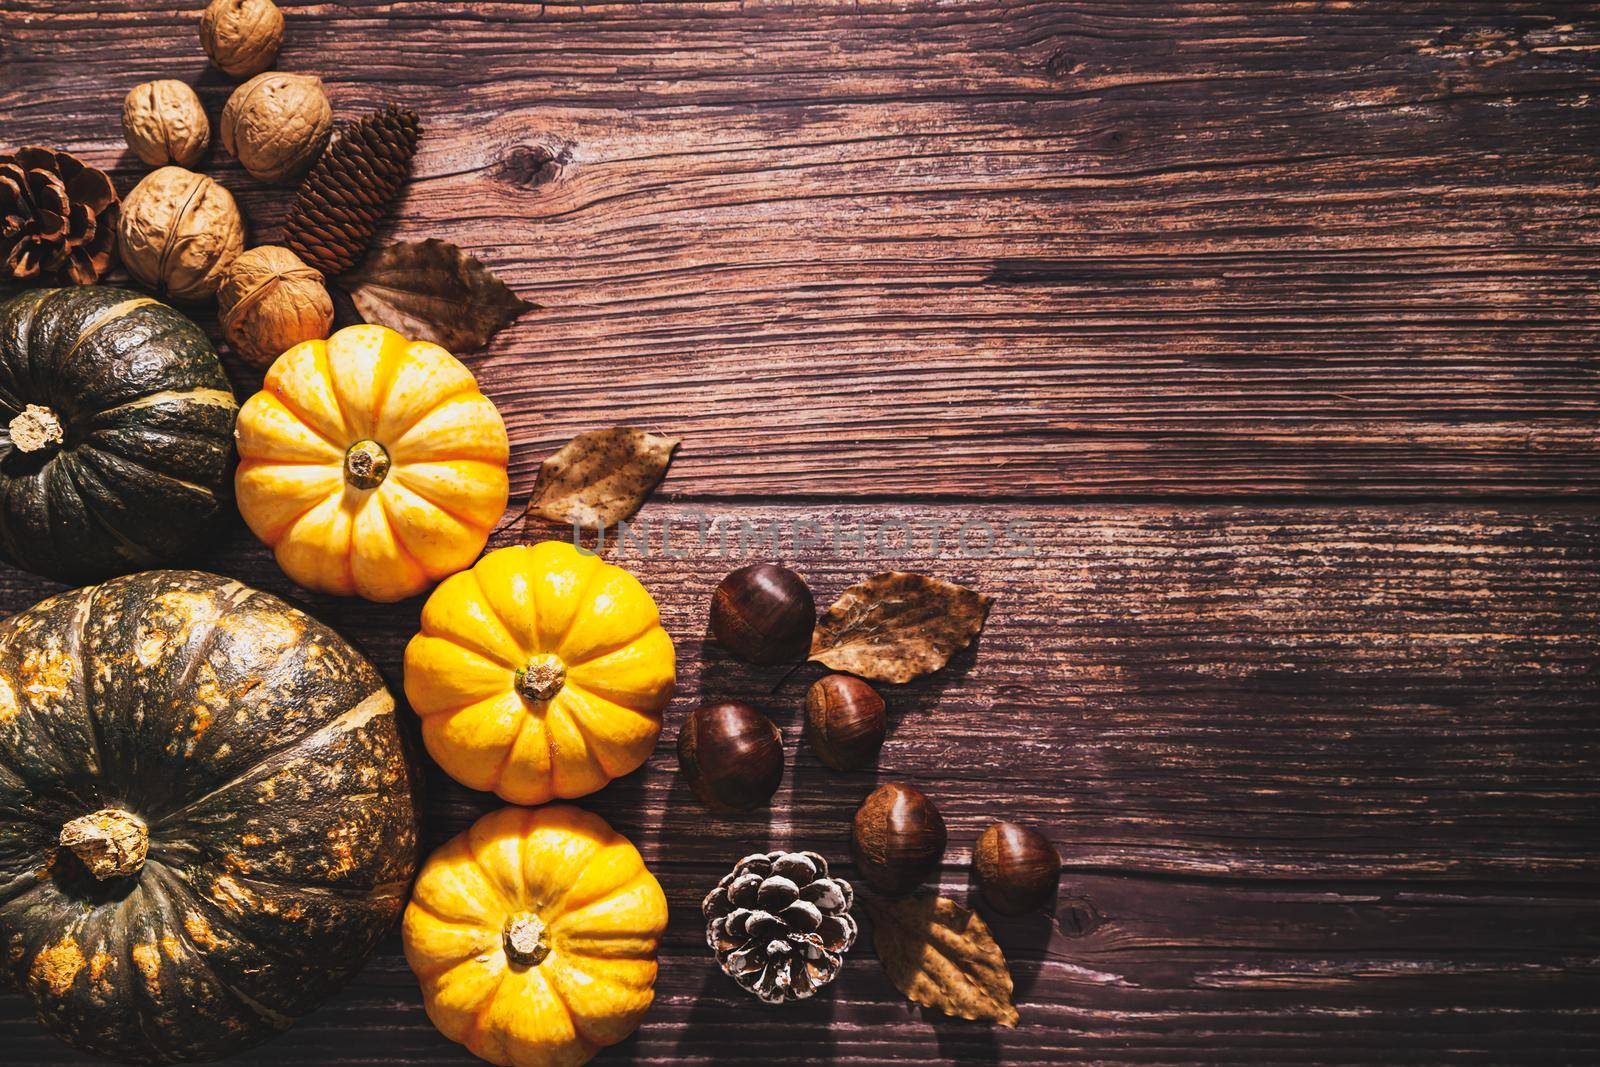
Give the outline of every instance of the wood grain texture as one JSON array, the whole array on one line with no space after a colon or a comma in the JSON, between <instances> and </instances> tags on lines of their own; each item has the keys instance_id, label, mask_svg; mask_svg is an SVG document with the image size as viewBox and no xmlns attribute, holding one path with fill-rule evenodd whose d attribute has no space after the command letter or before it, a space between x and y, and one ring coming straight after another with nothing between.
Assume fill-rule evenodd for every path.
<instances>
[{"instance_id":1,"label":"wood grain texture","mask_svg":"<svg viewBox=\"0 0 1600 1067\"><path fill-rule=\"evenodd\" d=\"M640 515L652 551L607 549L652 589L678 647L682 678L657 753L645 768L584 801L636 841L666 887L672 911L657 1005L639 1035L605 1062L1058 1061L1069 1056L1142 1063L1217 1058L1359 1061L1385 1057L1495 1061L1600 1052L1600 862L1591 843L1600 833L1599 732L1591 711L1600 701L1600 509L1066 507L905 506L688 508L650 503ZM1066 873L1054 921L992 919L1016 974L1022 1026L1007 1032L928 1015L897 1000L863 942L831 996L778 1013L754 1003L718 973L703 945L698 899L740 854L778 844L819 849L848 869L845 835L854 807L879 780L907 780L935 798L952 830L941 884L966 901L970 847L993 817L1033 823L1062 845ZM919 520L944 532L938 554L925 535L902 564L997 594L985 635L945 671L887 691L893 728L874 773L829 772L799 742L801 695L820 668L807 667L773 692L784 670L738 665L703 637L711 589L738 560L719 553L717 530L741 519L760 531L837 519L845 530ZM431 1029L393 942L346 993L282 1039L240 1062L463 1063ZM774 807L745 817L709 818L677 778L670 740L702 695L744 698L770 710L793 754ZM240 530L206 565L299 600L370 653L393 684L419 608L305 597ZM497 804L432 772L426 839L436 845ZM958 530L1029 520L1033 558L963 558ZM823 603L882 563L810 548L797 563ZM0 1017L0 1041L38 1063L78 1062L34 1029L15 999ZM8 572L0 581L0 610L15 610L37 596L41 583ZM510 525L496 543L535 538L550 528ZM691 531L709 513L705 542Z\"/></svg>"},{"instance_id":2,"label":"wood grain texture","mask_svg":"<svg viewBox=\"0 0 1600 1067\"><path fill-rule=\"evenodd\" d=\"M639 843L673 907L656 1009L603 1063L1582 1062L1600 1059L1600 722L1600 471L1595 93L1600 87L1600 4L895 0L593 4L292 2L281 68L322 75L342 118L395 99L425 116L417 177L386 236L455 240L540 306L469 361L512 430L514 512L544 458L577 432L620 422L686 438L642 520L654 550L609 549L653 590L678 646L682 685L651 763L586 802ZM864 938L831 994L778 1012L750 1001L713 967L696 910L701 894L745 851L788 843L844 860L847 818L877 780L909 780L938 801L952 830L942 887L966 901L970 847L990 818L1028 821L1061 844L1067 868L1054 917L992 921L1017 980L1021 1027L1002 1032L920 1012L889 989ZM974 585L999 597L984 637L946 671L890 692L893 728L876 773L838 776L797 745L807 667L790 679L735 663L703 639L710 590L729 568L760 557L797 565L825 604L853 581L895 565ZM214 118L232 84L205 66L193 31L198 7L154 0L8 0L0 12L0 146L48 142L110 168L125 192L141 173L116 127L125 89L153 76L193 81ZM471 1060L435 1034L393 939L348 991L279 1040L236 1063L465 1064ZM771 710L796 753L771 811L711 819L677 781L670 741L701 695L748 699ZM292 597L365 648L393 684L419 609L307 597L237 528L199 564ZM289 198L250 179L217 148L204 166L238 194L259 242L275 237ZM81 1063L0 998L0 1059L21 1064ZM431 772L427 840L437 845L493 804ZM818 544L832 524L924 524L910 548ZM708 543L693 531L699 518L792 531L770 548ZM0 612L16 611L57 587L0 570ZM551 533L510 517L495 544ZM260 379L229 359L241 396Z\"/></svg>"},{"instance_id":3,"label":"wood grain texture","mask_svg":"<svg viewBox=\"0 0 1600 1067\"><path fill-rule=\"evenodd\" d=\"M323 76L341 116L393 99L418 108L428 128L395 237L447 236L483 258L538 305L479 365L488 388L511 409L519 472L578 431L622 419L685 435L694 479L677 487L701 495L993 493L1032 497L1170 494L1518 494L1595 491L1596 326L1594 93L1600 86L1600 8L1593 4L959 3L521 4L494 2L294 5L280 66ZM184 76L218 109L231 84L203 64L190 7L130 0L12 0L1 24L0 143L53 142L111 166L125 190L141 171L122 145L115 118L122 92L142 78ZM288 198L251 180L217 149L209 169L239 194L258 240L274 236Z\"/></svg>"}]
</instances>

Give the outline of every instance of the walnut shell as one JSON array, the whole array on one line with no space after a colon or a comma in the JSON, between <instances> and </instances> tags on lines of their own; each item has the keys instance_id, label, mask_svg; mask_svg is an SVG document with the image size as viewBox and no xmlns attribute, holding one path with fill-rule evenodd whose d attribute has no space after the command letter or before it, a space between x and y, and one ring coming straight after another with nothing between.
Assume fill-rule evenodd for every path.
<instances>
[{"instance_id":1,"label":"walnut shell","mask_svg":"<svg viewBox=\"0 0 1600 1067\"><path fill-rule=\"evenodd\" d=\"M127 144L145 164L156 167L172 163L187 167L196 164L204 154L210 140L210 125L199 98L190 86L178 80L157 80L139 84L129 91L123 104L122 123Z\"/></svg>"},{"instance_id":2,"label":"walnut shell","mask_svg":"<svg viewBox=\"0 0 1600 1067\"><path fill-rule=\"evenodd\" d=\"M294 180L313 164L324 148L332 131L332 110L318 77L278 72L260 74L234 89L221 114L220 129L223 145L257 180L280 184Z\"/></svg>"},{"instance_id":3,"label":"walnut shell","mask_svg":"<svg viewBox=\"0 0 1600 1067\"><path fill-rule=\"evenodd\" d=\"M269 69L277 55L284 30L284 15L271 0L213 0L202 15L199 32L203 47L215 66L235 78L248 78Z\"/></svg>"},{"instance_id":4,"label":"walnut shell","mask_svg":"<svg viewBox=\"0 0 1600 1067\"><path fill-rule=\"evenodd\" d=\"M327 338L332 326L335 311L322 275L287 248L268 245L250 249L237 258L227 272L218 291L219 317L224 336L233 350L253 366L265 367L288 349L304 341Z\"/></svg>"},{"instance_id":5,"label":"walnut shell","mask_svg":"<svg viewBox=\"0 0 1600 1067\"><path fill-rule=\"evenodd\" d=\"M178 300L201 301L214 296L224 272L243 250L244 223L230 192L212 179L177 166L166 166L151 172L124 199L118 239L120 257L132 277Z\"/></svg>"}]
</instances>

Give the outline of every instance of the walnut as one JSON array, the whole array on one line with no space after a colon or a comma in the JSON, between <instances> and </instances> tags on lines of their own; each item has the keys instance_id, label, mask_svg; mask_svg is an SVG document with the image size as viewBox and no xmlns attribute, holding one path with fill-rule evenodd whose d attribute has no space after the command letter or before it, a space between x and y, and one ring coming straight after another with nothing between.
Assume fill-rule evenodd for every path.
<instances>
[{"instance_id":1,"label":"walnut","mask_svg":"<svg viewBox=\"0 0 1600 1067\"><path fill-rule=\"evenodd\" d=\"M226 273L218 292L219 316L224 336L234 351L253 366L265 367L288 349L304 341L328 337L335 312L321 273L309 266L287 248L269 245L252 248L238 257Z\"/></svg>"},{"instance_id":2,"label":"walnut","mask_svg":"<svg viewBox=\"0 0 1600 1067\"><path fill-rule=\"evenodd\" d=\"M165 166L150 173L124 198L118 241L121 260L133 278L178 300L202 301L213 296L225 271L243 249L244 223L231 193L212 179L176 166Z\"/></svg>"},{"instance_id":3,"label":"walnut","mask_svg":"<svg viewBox=\"0 0 1600 1067\"><path fill-rule=\"evenodd\" d=\"M271 0L213 0L203 14L200 26L200 37L205 51L218 68L235 78L248 78L269 69L277 55L284 30L284 15Z\"/></svg>"},{"instance_id":4,"label":"walnut","mask_svg":"<svg viewBox=\"0 0 1600 1067\"><path fill-rule=\"evenodd\" d=\"M122 115L122 123L127 144L150 167L174 163L187 167L196 164L204 154L210 139L209 122L198 96L187 84L176 80L158 80L137 84L125 97Z\"/></svg>"},{"instance_id":5,"label":"walnut","mask_svg":"<svg viewBox=\"0 0 1600 1067\"><path fill-rule=\"evenodd\" d=\"M254 178L271 183L287 182L299 177L320 155L332 130L332 112L320 79L314 76L272 72L258 75L236 88L221 113L220 130L223 144Z\"/></svg>"}]
</instances>

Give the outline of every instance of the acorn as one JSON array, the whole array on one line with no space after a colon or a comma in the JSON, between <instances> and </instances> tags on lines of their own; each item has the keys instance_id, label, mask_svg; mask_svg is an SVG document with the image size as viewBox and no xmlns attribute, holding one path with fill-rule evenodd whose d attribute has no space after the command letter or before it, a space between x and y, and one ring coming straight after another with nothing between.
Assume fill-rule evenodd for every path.
<instances>
[{"instance_id":1,"label":"acorn","mask_svg":"<svg viewBox=\"0 0 1600 1067\"><path fill-rule=\"evenodd\" d=\"M750 705L735 701L706 703L691 714L680 729L677 746L681 772L696 797L713 811L748 812L768 802L782 781L784 758L781 733L771 720Z\"/></svg>"},{"instance_id":2,"label":"acorn","mask_svg":"<svg viewBox=\"0 0 1600 1067\"><path fill-rule=\"evenodd\" d=\"M808 586L794 571L776 564L764 563L746 566L729 573L718 586L713 596L710 613L711 628L717 641L737 657L756 664L773 664L798 660L809 651L816 616L814 600Z\"/></svg>"},{"instance_id":3,"label":"acorn","mask_svg":"<svg viewBox=\"0 0 1600 1067\"><path fill-rule=\"evenodd\" d=\"M872 887L887 895L897 896L909 893L938 869L946 846L947 832L942 817L932 802L917 790L902 784L890 783L879 786L860 806L853 821L851 847L857 868Z\"/></svg>"},{"instance_id":4,"label":"acorn","mask_svg":"<svg viewBox=\"0 0 1600 1067\"><path fill-rule=\"evenodd\" d=\"M998 821L988 827L979 838L974 854L974 862L979 888L984 900L996 911L1006 915L1022 915L1042 908L1053 902L1057 891L1061 866L1060 855L1051 842L1036 830L1012 822Z\"/></svg>"},{"instance_id":5,"label":"acorn","mask_svg":"<svg viewBox=\"0 0 1600 1067\"><path fill-rule=\"evenodd\" d=\"M885 739L886 727L885 701L873 687L859 678L841 674L828 674L811 685L805 697L806 717L805 738L822 763L836 770L847 771L869 766Z\"/></svg>"}]
</instances>

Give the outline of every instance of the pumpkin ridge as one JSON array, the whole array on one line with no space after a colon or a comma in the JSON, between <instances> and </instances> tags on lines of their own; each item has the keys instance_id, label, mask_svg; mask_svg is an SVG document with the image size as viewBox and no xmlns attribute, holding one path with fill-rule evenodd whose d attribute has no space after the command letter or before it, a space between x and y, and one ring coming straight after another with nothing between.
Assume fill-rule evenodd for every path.
<instances>
[{"instance_id":1,"label":"pumpkin ridge","mask_svg":"<svg viewBox=\"0 0 1600 1067\"><path fill-rule=\"evenodd\" d=\"M527 728L529 720L533 717L525 708L519 719L517 729L507 746L505 753L491 776L490 781L489 792L497 791L515 752L518 744ZM547 737L549 732L545 730Z\"/></svg>"},{"instance_id":2,"label":"pumpkin ridge","mask_svg":"<svg viewBox=\"0 0 1600 1067\"><path fill-rule=\"evenodd\" d=\"M380 715L394 711L395 705L394 698L381 683L379 688L335 717L265 753L255 762L237 772L234 777L165 815L163 822L175 821L191 812L195 808L242 783L285 752L301 747L321 734L344 730L358 729Z\"/></svg>"},{"instance_id":3,"label":"pumpkin ridge","mask_svg":"<svg viewBox=\"0 0 1600 1067\"><path fill-rule=\"evenodd\" d=\"M578 885L578 879L574 879L563 891L559 897L550 904L546 910L551 916L552 939L558 936L555 929L564 919L596 901L592 900L576 907L569 906L569 901ZM597 848L586 858L585 865L593 861L596 856L621 841L626 841L612 829L609 837L595 842Z\"/></svg>"},{"instance_id":4,"label":"pumpkin ridge","mask_svg":"<svg viewBox=\"0 0 1600 1067\"><path fill-rule=\"evenodd\" d=\"M394 474L399 484L406 490L430 506L435 508L450 518L471 529L482 529L483 525L459 514L417 489L406 480L401 473L405 465L401 464L396 466Z\"/></svg>"},{"instance_id":5,"label":"pumpkin ridge","mask_svg":"<svg viewBox=\"0 0 1600 1067\"><path fill-rule=\"evenodd\" d=\"M222 975L200 947L194 942L173 901L172 886L182 888L185 898L193 898L195 894L188 892L188 887L177 881L165 865L157 863L161 869L156 878L158 882L166 881L164 892L148 894L156 904L166 930L187 947L193 960L204 968L218 986L240 1001L243 1005L279 1030L286 1029L294 1023L293 1018L268 1007L252 996L240 990L234 982Z\"/></svg>"},{"instance_id":6,"label":"pumpkin ridge","mask_svg":"<svg viewBox=\"0 0 1600 1067\"><path fill-rule=\"evenodd\" d=\"M443 635L425 629L419 634L447 644L454 650L467 655L497 670L512 674L518 669L516 664L501 659L478 647L464 644L454 636ZM494 696L501 690L497 689L493 694L469 700L458 707L444 709L433 714L458 711Z\"/></svg>"},{"instance_id":7,"label":"pumpkin ridge","mask_svg":"<svg viewBox=\"0 0 1600 1067\"><path fill-rule=\"evenodd\" d=\"M418 571L431 578L433 574L401 539L395 522L380 487L379 491L372 493L372 498L376 500L379 513L382 517L391 540L400 554L415 565Z\"/></svg>"},{"instance_id":8,"label":"pumpkin ridge","mask_svg":"<svg viewBox=\"0 0 1600 1067\"><path fill-rule=\"evenodd\" d=\"M61 468L65 473L65 480L77 498L85 515L100 527L102 533L121 549L126 550L124 555L128 562L135 564L145 563L149 557L147 550L132 541L118 529L101 510L101 505L95 501L96 494L85 492L78 478L92 476L104 488L107 495L117 495L98 476L87 470L77 460L63 462ZM52 463L64 456L52 458Z\"/></svg>"},{"instance_id":9,"label":"pumpkin ridge","mask_svg":"<svg viewBox=\"0 0 1600 1067\"><path fill-rule=\"evenodd\" d=\"M471 577L478 591L478 599L505 634L510 644L516 647L524 659L541 650L529 650L523 643L493 602L475 565L474 566L466 571ZM485 656L490 663L500 663L496 658ZM512 665L513 671L521 665Z\"/></svg>"},{"instance_id":10,"label":"pumpkin ridge","mask_svg":"<svg viewBox=\"0 0 1600 1067\"><path fill-rule=\"evenodd\" d=\"M553 644L558 649L565 645L574 628L583 614L584 607L589 601L589 593L602 574L613 565L601 560L598 565L592 569L581 588L574 593L580 605L569 619L560 636Z\"/></svg>"},{"instance_id":11,"label":"pumpkin ridge","mask_svg":"<svg viewBox=\"0 0 1600 1067\"><path fill-rule=\"evenodd\" d=\"M66 353L57 359L53 368L55 376L63 373L86 341L94 334L115 319L121 318L140 307L157 304L156 300L141 296L136 296L104 308L87 324L81 330Z\"/></svg>"},{"instance_id":12,"label":"pumpkin ridge","mask_svg":"<svg viewBox=\"0 0 1600 1067\"><path fill-rule=\"evenodd\" d=\"M218 502L216 494L210 489L204 486L152 467L145 463L128 457L120 452L107 448L97 447L96 450L121 462L145 472L150 475L167 481L192 491L213 502Z\"/></svg>"},{"instance_id":13,"label":"pumpkin ridge","mask_svg":"<svg viewBox=\"0 0 1600 1067\"><path fill-rule=\"evenodd\" d=\"M104 750L105 746L98 706L91 698L93 690L89 683L92 674L89 663L90 653L86 641L89 623L101 586L94 586L89 589L76 613L75 623L71 628L73 647L73 657L76 667L74 674L80 690L80 698L88 723L96 774L104 776L105 772Z\"/></svg>"},{"instance_id":14,"label":"pumpkin ridge","mask_svg":"<svg viewBox=\"0 0 1600 1067\"><path fill-rule=\"evenodd\" d=\"M380 358L379 372L375 377L372 408L370 419L373 434L377 433L381 425L383 411L388 402L390 393L401 368L409 356L409 346L400 350L398 354L390 354L386 346Z\"/></svg>"},{"instance_id":15,"label":"pumpkin ridge","mask_svg":"<svg viewBox=\"0 0 1600 1067\"><path fill-rule=\"evenodd\" d=\"M314 509L323 505L330 497L324 496L317 499L293 516L291 520L279 527L277 540L280 540ZM257 466L268 466L277 464L252 464L248 469L243 461L240 465L240 470L253 469Z\"/></svg>"},{"instance_id":16,"label":"pumpkin ridge","mask_svg":"<svg viewBox=\"0 0 1600 1067\"><path fill-rule=\"evenodd\" d=\"M576 879L567 889L562 896L552 927L559 926L597 904L606 902L619 896L640 881L641 874L653 878L644 867L642 858L633 847L634 857L639 870L620 885L600 890L594 896L573 898L579 884ZM632 847L630 842L613 832L613 838L602 843L595 853L597 855L620 844ZM637 936L637 931L614 932L614 936L623 939Z\"/></svg>"},{"instance_id":17,"label":"pumpkin ridge","mask_svg":"<svg viewBox=\"0 0 1600 1067\"><path fill-rule=\"evenodd\" d=\"M585 1033L579 1023L577 1016L567 1004L566 990L562 989L556 976L562 974L566 959L557 959L557 966L544 975L548 990L552 995L551 999L560 1003L567 1014L574 1036L587 1054L591 1057L604 1047L604 1043L596 1040ZM580 971L586 979L594 980L589 974Z\"/></svg>"},{"instance_id":18,"label":"pumpkin ridge","mask_svg":"<svg viewBox=\"0 0 1600 1067\"><path fill-rule=\"evenodd\" d=\"M615 931L589 932L564 936L558 931L553 931L552 935L561 946L562 958L576 960L619 960L637 962L653 962L657 956L651 952L639 953L614 954L603 956L596 956L571 947L571 942L578 940L595 943L636 941L641 939L641 935L635 931ZM577 914L580 908L568 914Z\"/></svg>"},{"instance_id":19,"label":"pumpkin ridge","mask_svg":"<svg viewBox=\"0 0 1600 1067\"><path fill-rule=\"evenodd\" d=\"M381 903L387 900L396 900L403 905L411 883L409 878L376 883L369 887L340 888L326 883L292 883L223 869L218 861L207 861L207 865L222 871L232 881L246 887L255 886L311 897L320 897L328 900ZM206 901L205 896L190 889L196 899ZM176 864L163 864L170 869L176 869ZM222 915L226 920L226 913L214 912Z\"/></svg>"},{"instance_id":20,"label":"pumpkin ridge","mask_svg":"<svg viewBox=\"0 0 1600 1067\"><path fill-rule=\"evenodd\" d=\"M264 384L264 390L274 397L295 420L311 433L322 440L341 455L348 449L348 445L341 446L334 438L323 432L307 414L288 399L282 392L270 385ZM343 413L340 409L340 418L343 419ZM349 428L344 427L347 434Z\"/></svg>"},{"instance_id":21,"label":"pumpkin ridge","mask_svg":"<svg viewBox=\"0 0 1600 1067\"><path fill-rule=\"evenodd\" d=\"M204 386L197 386L188 390L161 390L98 410L90 421L96 422L108 415L113 415L132 410L138 410L171 400L191 400L196 403L205 404L215 402L220 405L237 407L237 399L232 392Z\"/></svg>"},{"instance_id":22,"label":"pumpkin ridge","mask_svg":"<svg viewBox=\"0 0 1600 1067\"><path fill-rule=\"evenodd\" d=\"M510 965L508 960L505 966L496 977L492 988L473 1012L468 1032L474 1039L481 1038L485 1030L485 1021L492 1008L510 970ZM471 1050L471 1042L463 1042Z\"/></svg>"},{"instance_id":23,"label":"pumpkin ridge","mask_svg":"<svg viewBox=\"0 0 1600 1067\"><path fill-rule=\"evenodd\" d=\"M654 628L659 626L659 620L642 627L639 632L622 641L614 646L591 652L579 657L572 658L562 657L569 667L580 666L622 651L633 645L642 639Z\"/></svg>"},{"instance_id":24,"label":"pumpkin ridge","mask_svg":"<svg viewBox=\"0 0 1600 1067\"><path fill-rule=\"evenodd\" d=\"M215 444L215 438L201 431L172 428L160 429L142 428L142 432L150 438L173 446L184 445L202 452ZM99 427L90 431L85 437L84 444L99 452L136 464L142 461L122 450L122 445L114 435L127 432L125 427ZM302 464L286 462L279 465L293 466ZM164 473L147 467L155 473Z\"/></svg>"},{"instance_id":25,"label":"pumpkin ridge","mask_svg":"<svg viewBox=\"0 0 1600 1067\"><path fill-rule=\"evenodd\" d=\"M431 404L403 426L398 426L391 435L397 443L420 423L445 405L462 397L472 394L482 395L474 376L458 388L433 398Z\"/></svg>"},{"instance_id":26,"label":"pumpkin ridge","mask_svg":"<svg viewBox=\"0 0 1600 1067\"><path fill-rule=\"evenodd\" d=\"M547 719L559 704L559 712L564 715L583 741L587 760L596 765L609 781L616 777L611 775L598 755L596 739L591 732L574 712L567 706L567 702L559 699L561 694L557 694L557 698L548 701Z\"/></svg>"}]
</instances>

